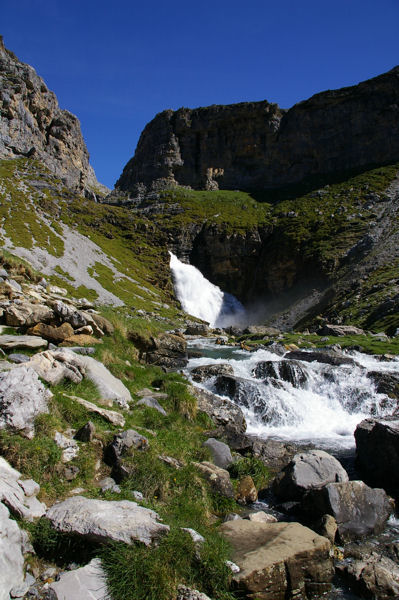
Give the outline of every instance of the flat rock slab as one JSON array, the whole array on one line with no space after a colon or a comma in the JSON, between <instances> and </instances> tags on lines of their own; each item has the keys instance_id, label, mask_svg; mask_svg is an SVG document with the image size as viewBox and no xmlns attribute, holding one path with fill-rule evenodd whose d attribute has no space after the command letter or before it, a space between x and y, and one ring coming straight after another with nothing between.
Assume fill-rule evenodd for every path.
<instances>
[{"instance_id":1,"label":"flat rock slab","mask_svg":"<svg viewBox=\"0 0 399 600\"><path fill-rule=\"evenodd\" d=\"M5 349L23 348L32 349L37 349L46 348L48 345L48 341L41 338L37 336L23 335L0 335L0 348Z\"/></svg>"},{"instance_id":2,"label":"flat rock slab","mask_svg":"<svg viewBox=\"0 0 399 600\"><path fill-rule=\"evenodd\" d=\"M52 397L52 393L39 381L38 376L34 370L24 365L13 368L10 371L0 372L0 429L7 428L14 430L19 431L29 438L33 438L34 434L34 420L40 413L48 413L48 400Z\"/></svg>"},{"instance_id":3,"label":"flat rock slab","mask_svg":"<svg viewBox=\"0 0 399 600\"><path fill-rule=\"evenodd\" d=\"M333 561L330 555L330 541L298 523L263 523L238 519L221 524L220 531L231 545L233 550L232 561L240 567L240 572L234 575L233 580L238 589L244 591L247 596L265 600L287 600L293 598L308 598L328 592L334 574Z\"/></svg>"},{"instance_id":4,"label":"flat rock slab","mask_svg":"<svg viewBox=\"0 0 399 600\"><path fill-rule=\"evenodd\" d=\"M99 407L93 403L79 397L71 395L63 394L64 396L73 400L77 402L87 409L90 413L91 412L98 414L108 421L117 426L124 427L125 423L124 417L118 412Z\"/></svg>"},{"instance_id":5,"label":"flat rock slab","mask_svg":"<svg viewBox=\"0 0 399 600\"><path fill-rule=\"evenodd\" d=\"M88 540L103 543L111 541L119 541L130 544L138 540L146 545L150 545L160 537L169 532L169 526L158 522L159 517L156 512L138 505L134 502L124 500L120 501L110 501L91 499L80 496L75 496L54 505L47 511L46 516L53 528L62 533L79 535Z\"/></svg>"},{"instance_id":6,"label":"flat rock slab","mask_svg":"<svg viewBox=\"0 0 399 600\"><path fill-rule=\"evenodd\" d=\"M105 574L102 568L100 559L94 559L89 563L83 567L62 573L59 580L49 585L50 589L55 592L57 600L105 600L109 597L106 583Z\"/></svg>"},{"instance_id":7,"label":"flat rock slab","mask_svg":"<svg viewBox=\"0 0 399 600\"><path fill-rule=\"evenodd\" d=\"M22 533L16 521L10 518L8 509L4 505L0 503L0 600L10 600L10 592L12 588L17 588L23 585L24 579L24 560L22 551L23 539Z\"/></svg>"}]
</instances>

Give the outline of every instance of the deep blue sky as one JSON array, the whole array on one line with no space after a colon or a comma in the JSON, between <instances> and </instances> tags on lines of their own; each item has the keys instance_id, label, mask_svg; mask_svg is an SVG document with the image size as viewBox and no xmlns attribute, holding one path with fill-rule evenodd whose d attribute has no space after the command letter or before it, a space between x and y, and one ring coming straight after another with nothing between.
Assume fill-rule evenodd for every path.
<instances>
[{"instance_id":1,"label":"deep blue sky","mask_svg":"<svg viewBox=\"0 0 399 600\"><path fill-rule=\"evenodd\" d=\"M1 30L7 47L15 52L22 61L30 63L58 97L60 105L78 116L98 179L112 188L128 159L132 156L142 129L153 116L164 109L266 99L287 108L319 91L354 84L388 70L399 63L399 0L254 0L203 0L195 2L176 0L1 0Z\"/></svg>"}]
</instances>

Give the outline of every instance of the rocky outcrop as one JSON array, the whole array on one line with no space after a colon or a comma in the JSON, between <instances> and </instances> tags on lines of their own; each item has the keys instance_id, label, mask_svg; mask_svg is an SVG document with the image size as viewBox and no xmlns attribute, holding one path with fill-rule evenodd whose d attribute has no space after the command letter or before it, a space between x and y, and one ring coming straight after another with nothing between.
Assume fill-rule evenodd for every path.
<instances>
[{"instance_id":1,"label":"rocky outcrop","mask_svg":"<svg viewBox=\"0 0 399 600\"><path fill-rule=\"evenodd\" d=\"M232 577L236 587L249 598L258 598L262 600L287 600L293 598L311 598L321 596L330 589L330 585L334 572L332 559L330 555L330 541L298 523L265 523L239 519L222 524L221 529L222 534L232 546L232 559L241 570Z\"/></svg>"},{"instance_id":2,"label":"rocky outcrop","mask_svg":"<svg viewBox=\"0 0 399 600\"><path fill-rule=\"evenodd\" d=\"M228 399L220 397L204 389L190 386L189 391L197 399L197 409L207 414L213 421L217 427L223 431L228 430L234 434L243 434L246 429L246 423L244 415L240 407Z\"/></svg>"},{"instance_id":3,"label":"rocky outcrop","mask_svg":"<svg viewBox=\"0 0 399 600\"><path fill-rule=\"evenodd\" d=\"M4 505L0 503L0 600L9 600L11 590L22 585L24 580L24 560L22 551L23 541L22 533L16 521L10 518L8 509Z\"/></svg>"},{"instance_id":4,"label":"rocky outcrop","mask_svg":"<svg viewBox=\"0 0 399 600\"><path fill-rule=\"evenodd\" d=\"M177 111L167 110L157 115L145 128L140 138L135 155L127 164L116 185L122 190L136 193L144 187L165 187L178 184L198 189L218 189L263 190L296 184L314 176L331 174L350 169L361 169L371 165L393 162L399 159L399 67L355 86L319 93L286 111L266 101L194 109L182 108Z\"/></svg>"},{"instance_id":5,"label":"rocky outcrop","mask_svg":"<svg viewBox=\"0 0 399 600\"><path fill-rule=\"evenodd\" d=\"M33 157L41 161L71 189L78 192L95 189L104 195L108 190L97 182L94 172L89 163L89 155L81 132L79 119L66 110L61 110L55 94L48 89L44 82L30 65L20 62L14 54L5 48L2 38L0 40L0 158Z\"/></svg>"}]
</instances>

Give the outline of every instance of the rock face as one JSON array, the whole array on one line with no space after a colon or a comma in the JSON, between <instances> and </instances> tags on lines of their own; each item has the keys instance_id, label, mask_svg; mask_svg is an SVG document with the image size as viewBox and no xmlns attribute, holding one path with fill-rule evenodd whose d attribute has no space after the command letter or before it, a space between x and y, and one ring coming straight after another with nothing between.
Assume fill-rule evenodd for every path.
<instances>
[{"instance_id":1,"label":"rock face","mask_svg":"<svg viewBox=\"0 0 399 600\"><path fill-rule=\"evenodd\" d=\"M56 96L48 88L32 67L19 61L13 53L6 49L1 38L0 43L0 107L1 111L0 132L0 158L29 157L33 156L43 162L50 170L64 181L67 186L77 192L81 192L92 187L100 187L89 164L89 155L81 133L79 121L76 116L65 110L60 109Z\"/></svg>"},{"instance_id":2,"label":"rock face","mask_svg":"<svg viewBox=\"0 0 399 600\"><path fill-rule=\"evenodd\" d=\"M320 595L328 591L334 572L329 541L297 523L264 523L239 519L225 523L220 528L222 535L232 544L233 554L232 559L240 568L240 572L234 575L233 580L240 591L244 591L247 597L263 600L287 600L293 598L301 598L305 599Z\"/></svg>"},{"instance_id":3,"label":"rock face","mask_svg":"<svg viewBox=\"0 0 399 600\"><path fill-rule=\"evenodd\" d=\"M79 496L75 496L54 505L47 511L46 516L57 531L65 533L75 534L89 540L100 542L119 541L130 544L136 540L149 545L170 530L168 526L158 522L158 514L151 510L138 506L135 502L127 501L107 501L90 499Z\"/></svg>"},{"instance_id":4,"label":"rock face","mask_svg":"<svg viewBox=\"0 0 399 600\"><path fill-rule=\"evenodd\" d=\"M349 481L348 475L340 463L332 456L321 450L312 450L307 452L296 454L281 474L276 479L274 483L274 492L279 499L285 500L298 500L308 491L312 489L320 488L329 483Z\"/></svg>"},{"instance_id":5,"label":"rock face","mask_svg":"<svg viewBox=\"0 0 399 600\"><path fill-rule=\"evenodd\" d=\"M262 190L296 184L315 175L327 174L397 161L399 156L399 67L356 86L320 93L296 105L287 111L265 101L194 109L181 108L177 111L167 110L157 115L145 128L140 138L135 155L127 164L116 186L125 191L137 191L140 184L150 188L167 184L187 185L197 189L218 189Z\"/></svg>"},{"instance_id":6,"label":"rock face","mask_svg":"<svg viewBox=\"0 0 399 600\"><path fill-rule=\"evenodd\" d=\"M381 533L389 516L393 511L393 506L384 490L371 488L361 481L349 481L341 483L330 483L320 489L314 489L307 493L302 500L303 507L310 519L314 520L328 514L334 517L337 523L340 540L344 542L360 539L368 535Z\"/></svg>"},{"instance_id":7,"label":"rock face","mask_svg":"<svg viewBox=\"0 0 399 600\"><path fill-rule=\"evenodd\" d=\"M399 496L399 475L397 470L397 466L399 458L399 420L397 417L378 419L365 419L356 427L355 436L357 452L357 464L367 482L371 485L381 486L397 497Z\"/></svg>"},{"instance_id":8,"label":"rock face","mask_svg":"<svg viewBox=\"0 0 399 600\"><path fill-rule=\"evenodd\" d=\"M360 547L352 558L351 554L337 565L337 571L347 580L350 585L352 590L363 598L376 598L379 600L387 600L399 597L399 568L396 562L385 556L381 556L378 552L368 552L363 556Z\"/></svg>"}]
</instances>

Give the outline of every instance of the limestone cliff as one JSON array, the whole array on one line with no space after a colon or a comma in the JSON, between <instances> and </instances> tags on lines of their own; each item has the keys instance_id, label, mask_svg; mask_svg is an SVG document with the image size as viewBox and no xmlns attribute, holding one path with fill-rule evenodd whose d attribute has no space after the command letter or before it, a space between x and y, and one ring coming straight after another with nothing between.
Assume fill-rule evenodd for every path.
<instances>
[{"instance_id":1,"label":"limestone cliff","mask_svg":"<svg viewBox=\"0 0 399 600\"><path fill-rule=\"evenodd\" d=\"M391 163L399 159L399 66L386 73L354 86L320 93L296 105L287 111L265 101L194 109L182 108L176 111L167 110L157 115L145 128L140 138L135 155L127 164L116 186L121 190L135 193L146 188L163 188L177 184L199 189L238 189L250 191L279 188L299 183L320 175L329 175L348 170L361 170L371 166Z\"/></svg>"},{"instance_id":2,"label":"limestone cliff","mask_svg":"<svg viewBox=\"0 0 399 600\"><path fill-rule=\"evenodd\" d=\"M99 184L89 163L89 155L81 132L79 119L66 110L60 110L56 96L48 88L32 67L19 61L17 57L5 47L0 35L0 158L14 158L20 156L29 157L33 156L42 162L73 191L82 192L94 189L105 195L107 188Z\"/></svg>"}]
</instances>

